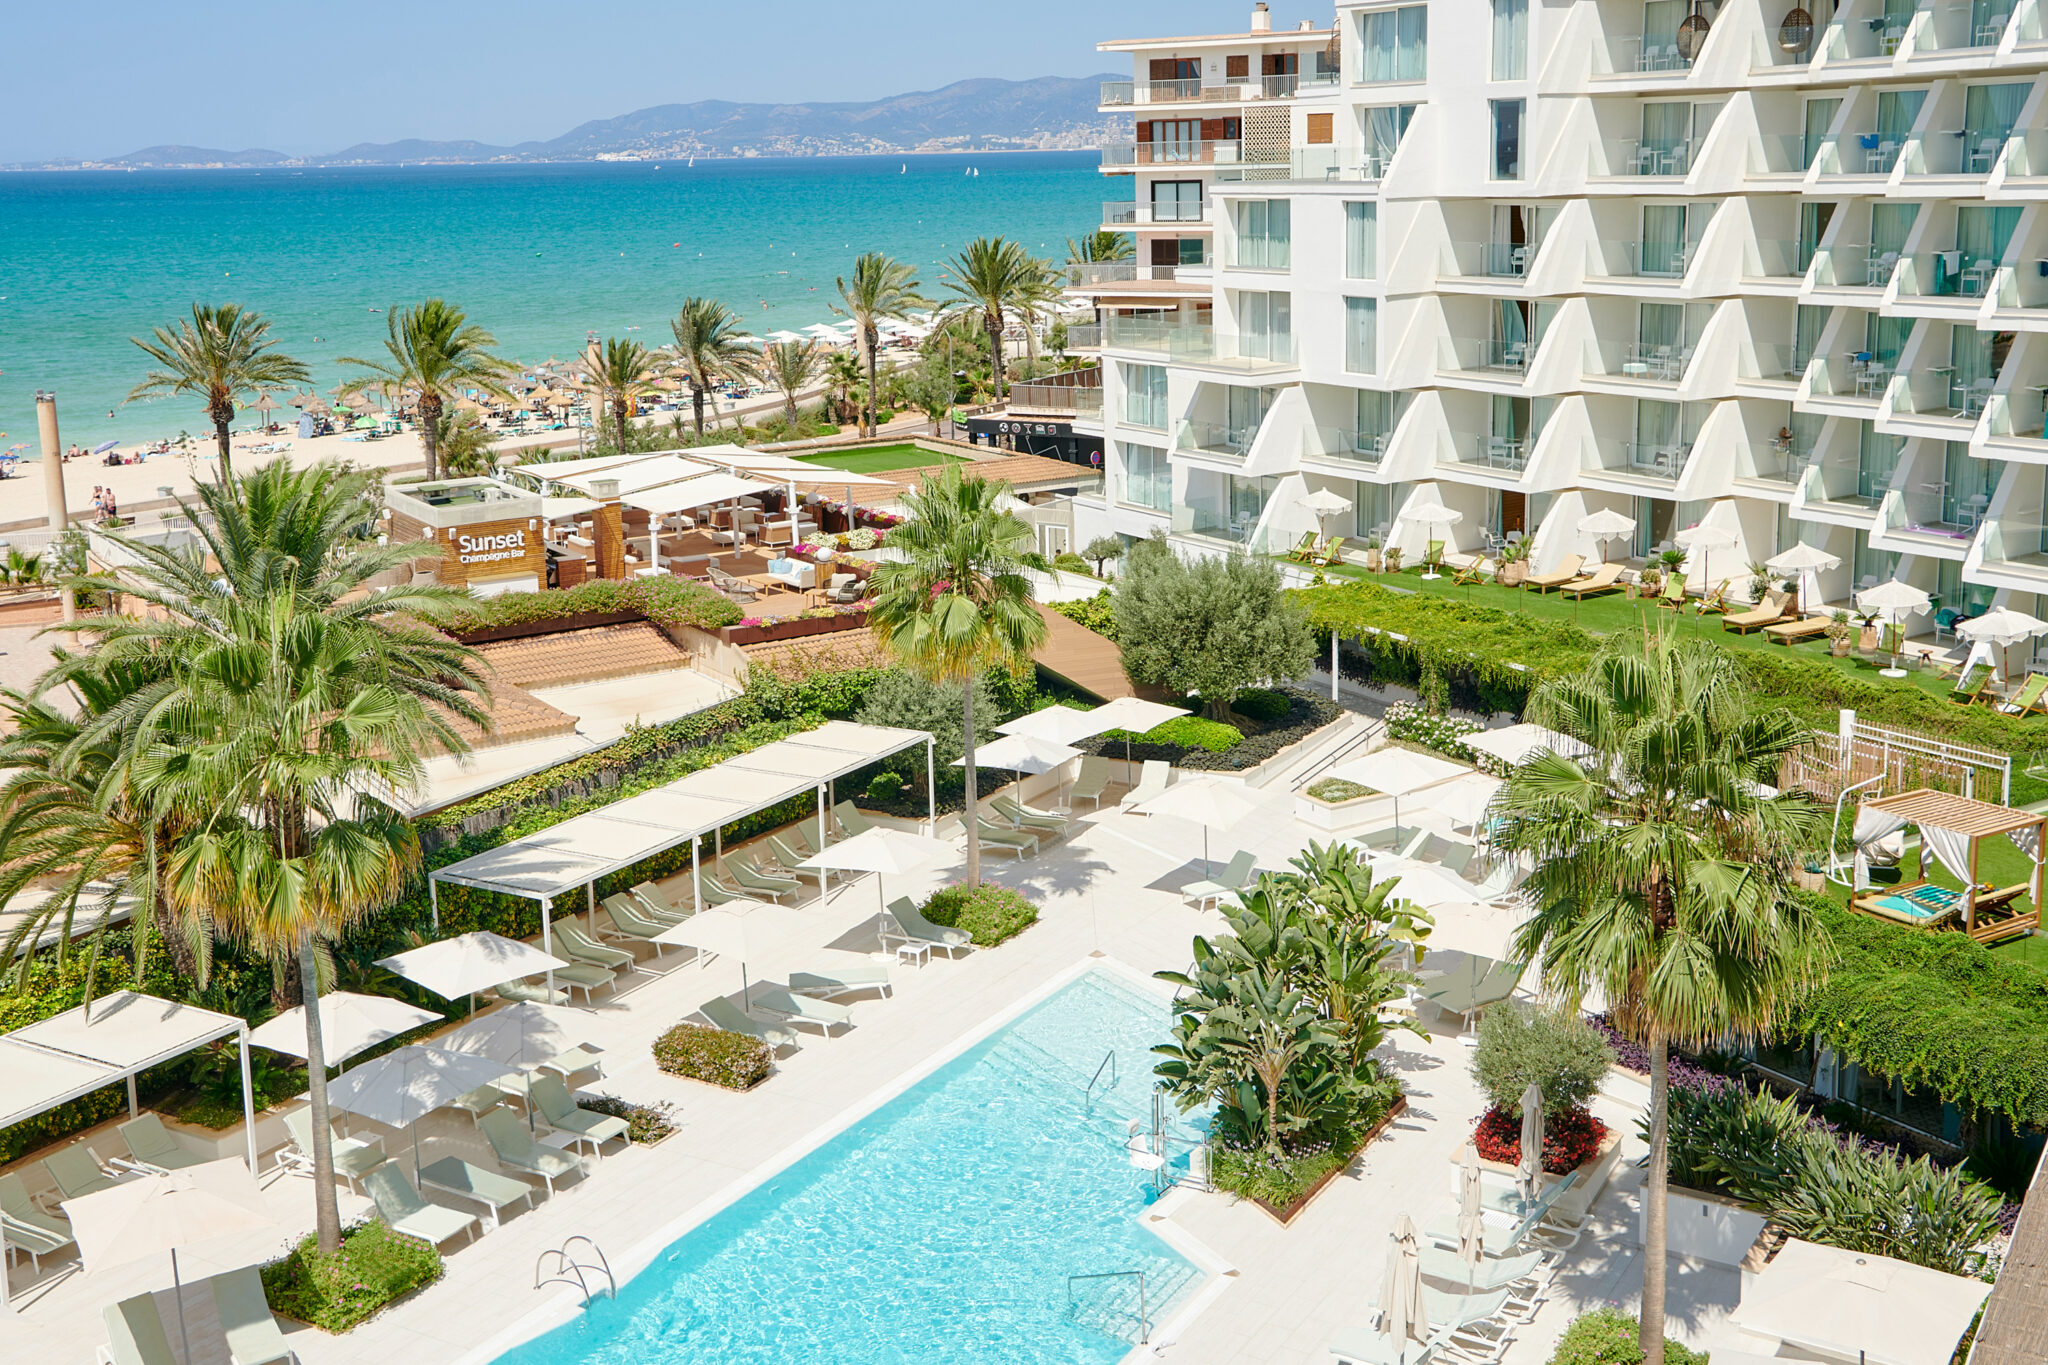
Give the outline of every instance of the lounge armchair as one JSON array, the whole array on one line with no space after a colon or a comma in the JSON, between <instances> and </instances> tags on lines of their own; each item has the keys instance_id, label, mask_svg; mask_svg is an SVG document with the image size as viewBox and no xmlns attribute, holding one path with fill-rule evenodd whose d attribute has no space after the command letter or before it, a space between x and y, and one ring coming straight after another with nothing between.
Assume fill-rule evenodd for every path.
<instances>
[{"instance_id":1,"label":"lounge armchair","mask_svg":"<svg viewBox=\"0 0 2048 1365\"><path fill-rule=\"evenodd\" d=\"M807 1024L816 1026L824 1036L830 1037L834 1025L852 1027L852 1011L846 1006L808 997L777 988L768 988L756 992L753 997L754 1004L789 1021L792 1026Z\"/></svg>"},{"instance_id":2,"label":"lounge armchair","mask_svg":"<svg viewBox=\"0 0 2048 1365\"><path fill-rule=\"evenodd\" d=\"M55 1182L63 1199L72 1199L113 1187L119 1180L104 1167L84 1143L53 1150L44 1155L43 1164Z\"/></svg>"},{"instance_id":3,"label":"lounge armchair","mask_svg":"<svg viewBox=\"0 0 2048 1365\"><path fill-rule=\"evenodd\" d=\"M354 1188L369 1173L388 1162L388 1158L378 1144L335 1135L330 1130L328 1137L332 1169ZM317 1148L310 1106L293 1109L285 1114L285 1124L291 1140L290 1146L280 1151L277 1165L307 1177L314 1175Z\"/></svg>"},{"instance_id":4,"label":"lounge armchair","mask_svg":"<svg viewBox=\"0 0 2048 1365\"><path fill-rule=\"evenodd\" d=\"M1823 636L1833 623L1829 615L1814 615L1795 620L1783 621L1764 627L1764 633L1770 642L1786 646Z\"/></svg>"},{"instance_id":5,"label":"lounge armchair","mask_svg":"<svg viewBox=\"0 0 2048 1365\"><path fill-rule=\"evenodd\" d=\"M1128 808L1164 793L1168 785L1171 769L1169 763L1163 760L1145 760L1141 770L1139 782L1120 799L1120 808Z\"/></svg>"},{"instance_id":6,"label":"lounge armchair","mask_svg":"<svg viewBox=\"0 0 2048 1365\"><path fill-rule=\"evenodd\" d=\"M792 1029L783 1026L764 1023L754 1018L724 997L717 997L702 1003L699 1011L718 1030L754 1037L774 1048L799 1046L798 1037Z\"/></svg>"},{"instance_id":7,"label":"lounge armchair","mask_svg":"<svg viewBox=\"0 0 2048 1365\"><path fill-rule=\"evenodd\" d=\"M842 801L834 805L833 814L843 837L853 837L876 828L874 824L865 818L850 801Z\"/></svg>"},{"instance_id":8,"label":"lounge armchair","mask_svg":"<svg viewBox=\"0 0 2048 1365\"><path fill-rule=\"evenodd\" d=\"M767 896L779 903L783 896L797 894L802 890L801 883L792 878L782 877L764 872L742 860L735 860L728 869L735 882L743 889L757 896Z\"/></svg>"},{"instance_id":9,"label":"lounge armchair","mask_svg":"<svg viewBox=\"0 0 2048 1365\"><path fill-rule=\"evenodd\" d=\"M640 911L637 900L626 893L615 893L604 898L602 905L616 935L649 943L655 947L658 956L665 955L667 945L658 941L660 936L673 926L650 919Z\"/></svg>"},{"instance_id":10,"label":"lounge armchair","mask_svg":"<svg viewBox=\"0 0 2048 1365\"><path fill-rule=\"evenodd\" d=\"M2022 715L2039 712L2048 712L2048 706L2043 706L2043 696L2048 693L2048 674L2033 674L2010 699L1995 703L2000 710L2008 714Z\"/></svg>"},{"instance_id":11,"label":"lounge armchair","mask_svg":"<svg viewBox=\"0 0 2048 1365\"><path fill-rule=\"evenodd\" d=\"M1672 572L1666 578L1657 598L1659 608L1682 612L1686 599L1685 580L1679 573Z\"/></svg>"},{"instance_id":12,"label":"lounge armchair","mask_svg":"<svg viewBox=\"0 0 2048 1365\"><path fill-rule=\"evenodd\" d=\"M109 1306L103 1311L109 1337L107 1345L101 1349L101 1359L114 1365L180 1365L181 1357L174 1353L152 1294L144 1293Z\"/></svg>"},{"instance_id":13,"label":"lounge armchair","mask_svg":"<svg viewBox=\"0 0 2048 1365\"><path fill-rule=\"evenodd\" d=\"M1011 852L1020 861L1027 853L1036 854L1040 836L1033 831L1015 829L994 823L978 815L975 821L980 843L983 848L995 848Z\"/></svg>"},{"instance_id":14,"label":"lounge armchair","mask_svg":"<svg viewBox=\"0 0 2048 1365\"><path fill-rule=\"evenodd\" d=\"M638 900L640 907L648 918L672 927L683 922L695 912L692 908L675 904L658 885L650 881L643 881L632 886L627 893Z\"/></svg>"},{"instance_id":15,"label":"lounge armchair","mask_svg":"<svg viewBox=\"0 0 2048 1365\"><path fill-rule=\"evenodd\" d=\"M388 1164L370 1174L365 1183L380 1217L392 1231L418 1239L436 1247L458 1234L468 1232L474 1237L479 1221L476 1215L430 1202L424 1199L396 1165Z\"/></svg>"},{"instance_id":16,"label":"lounge armchair","mask_svg":"<svg viewBox=\"0 0 2048 1365\"><path fill-rule=\"evenodd\" d=\"M118 1131L134 1158L134 1164L154 1172L167 1172L202 1164L206 1159L181 1147L156 1114L145 1112L135 1119L120 1125Z\"/></svg>"},{"instance_id":17,"label":"lounge armchair","mask_svg":"<svg viewBox=\"0 0 2048 1365\"><path fill-rule=\"evenodd\" d=\"M1619 564L1603 564L1592 573L1561 586L1560 590L1563 594L1576 600L1582 600L1586 597L1621 591L1623 587L1619 581L1624 566Z\"/></svg>"},{"instance_id":18,"label":"lounge armchair","mask_svg":"<svg viewBox=\"0 0 2048 1365\"><path fill-rule=\"evenodd\" d=\"M860 601L866 586L857 574L832 574L823 593L826 603L834 605L847 605Z\"/></svg>"},{"instance_id":19,"label":"lounge armchair","mask_svg":"<svg viewBox=\"0 0 2048 1365\"><path fill-rule=\"evenodd\" d=\"M1750 610L1738 613L1725 613L1722 622L1723 629L1742 634L1774 624L1782 619L1790 596L1780 591L1770 591L1765 594L1760 604Z\"/></svg>"},{"instance_id":20,"label":"lounge armchair","mask_svg":"<svg viewBox=\"0 0 2048 1365\"><path fill-rule=\"evenodd\" d=\"M576 1158L535 1144L521 1121L508 1110L496 1108L480 1117L479 1125L501 1167L542 1177L552 1196L554 1179L581 1172L583 1164Z\"/></svg>"},{"instance_id":21,"label":"lounge armchair","mask_svg":"<svg viewBox=\"0 0 2048 1365\"><path fill-rule=\"evenodd\" d=\"M722 569L713 560L707 564L707 576L714 587L736 603L750 603L758 599L761 591L757 586L735 577Z\"/></svg>"},{"instance_id":22,"label":"lounge armchair","mask_svg":"<svg viewBox=\"0 0 2048 1365\"><path fill-rule=\"evenodd\" d=\"M1089 801L1092 807L1099 807L1099 802L1110 781L1110 771L1108 759L1100 756L1090 755L1082 758L1076 779L1069 790L1069 804L1085 799Z\"/></svg>"},{"instance_id":23,"label":"lounge armchair","mask_svg":"<svg viewBox=\"0 0 2048 1365\"><path fill-rule=\"evenodd\" d=\"M908 897L901 897L888 904L887 915L896 925L898 932L892 934L885 930L883 934L884 942L894 939L906 942L924 942L945 950L949 956L962 949L972 949L972 936L966 931L953 927L936 925L926 919Z\"/></svg>"},{"instance_id":24,"label":"lounge armchair","mask_svg":"<svg viewBox=\"0 0 2048 1365\"><path fill-rule=\"evenodd\" d=\"M1250 882L1255 873L1254 854L1240 849L1217 878L1194 881L1182 888L1183 899L1200 902L1217 902L1224 896L1240 891Z\"/></svg>"},{"instance_id":25,"label":"lounge armchair","mask_svg":"<svg viewBox=\"0 0 2048 1365\"><path fill-rule=\"evenodd\" d=\"M0 1238L9 1252L28 1254L35 1272L40 1272L40 1256L53 1254L75 1244L69 1220L59 1215L48 1213L36 1207L18 1171L0 1174Z\"/></svg>"},{"instance_id":26,"label":"lounge armchair","mask_svg":"<svg viewBox=\"0 0 2048 1365\"><path fill-rule=\"evenodd\" d=\"M1565 557L1554 571L1546 573L1531 573L1524 580L1524 586L1534 588L1541 594L1553 588L1560 588L1574 581L1579 577L1585 561L1583 555L1573 554Z\"/></svg>"},{"instance_id":27,"label":"lounge armchair","mask_svg":"<svg viewBox=\"0 0 2048 1365\"><path fill-rule=\"evenodd\" d=\"M626 1119L585 1109L578 1105L561 1079L550 1075L536 1075L531 1080L529 1093L538 1107L539 1115L551 1128L577 1134L599 1146L615 1137L629 1139L630 1125Z\"/></svg>"},{"instance_id":28,"label":"lounge armchair","mask_svg":"<svg viewBox=\"0 0 2048 1365\"><path fill-rule=\"evenodd\" d=\"M450 1155L421 1168L418 1178L420 1187L484 1203L490 1212L484 1228L488 1231L502 1220L502 1211L511 1205L531 1198L535 1188L523 1181L486 1170Z\"/></svg>"},{"instance_id":29,"label":"lounge armchair","mask_svg":"<svg viewBox=\"0 0 2048 1365\"><path fill-rule=\"evenodd\" d=\"M233 1365L275 1365L279 1362L296 1362L298 1358L275 1321L257 1267L248 1267L210 1277L209 1285Z\"/></svg>"},{"instance_id":30,"label":"lounge armchair","mask_svg":"<svg viewBox=\"0 0 2048 1365\"><path fill-rule=\"evenodd\" d=\"M574 961L603 969L609 972L633 970L638 960L631 951L617 946L603 944L593 937L572 917L566 917L552 924L552 942L558 952Z\"/></svg>"},{"instance_id":31,"label":"lounge armchair","mask_svg":"<svg viewBox=\"0 0 2048 1365\"><path fill-rule=\"evenodd\" d=\"M1979 700L1991 681L1995 671L1987 664L1980 664L1973 668L1965 668L1948 694L1950 701L1966 704Z\"/></svg>"},{"instance_id":32,"label":"lounge armchair","mask_svg":"<svg viewBox=\"0 0 2048 1365\"><path fill-rule=\"evenodd\" d=\"M794 879L809 877L817 882L820 895L824 892L829 873L822 869L800 867L806 856L791 847L789 843L778 835L769 835L765 841L782 871Z\"/></svg>"},{"instance_id":33,"label":"lounge armchair","mask_svg":"<svg viewBox=\"0 0 2048 1365\"><path fill-rule=\"evenodd\" d=\"M1499 962L1474 954L1443 976L1425 980L1416 991L1417 998L1433 1005L1443 1013L1458 1015L1468 1029L1472 1018L1491 1005L1510 998L1526 969L1526 963Z\"/></svg>"},{"instance_id":34,"label":"lounge armchair","mask_svg":"<svg viewBox=\"0 0 2048 1365\"><path fill-rule=\"evenodd\" d=\"M1014 826L1030 831L1040 831L1058 836L1066 835L1071 824L1070 818L1056 813L1038 811L1027 807L1010 795L999 795L990 802L992 808L1012 822Z\"/></svg>"},{"instance_id":35,"label":"lounge armchair","mask_svg":"<svg viewBox=\"0 0 2048 1365\"><path fill-rule=\"evenodd\" d=\"M850 966L790 973L789 988L793 994L826 997L875 989L885 995L893 993L888 968L879 966Z\"/></svg>"}]
</instances>

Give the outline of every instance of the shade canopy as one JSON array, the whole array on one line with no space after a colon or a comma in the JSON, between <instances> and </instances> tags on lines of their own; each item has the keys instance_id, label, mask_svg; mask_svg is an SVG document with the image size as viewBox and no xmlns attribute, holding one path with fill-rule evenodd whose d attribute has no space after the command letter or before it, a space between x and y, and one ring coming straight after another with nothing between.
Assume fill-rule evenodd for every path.
<instances>
[{"instance_id":1,"label":"shade canopy","mask_svg":"<svg viewBox=\"0 0 2048 1365\"><path fill-rule=\"evenodd\" d=\"M1476 908L1485 904L1473 886L1435 864L1362 850L1373 872L1375 884L1398 880L1392 895L1425 908L1444 906Z\"/></svg>"},{"instance_id":2,"label":"shade canopy","mask_svg":"<svg viewBox=\"0 0 2048 1365\"><path fill-rule=\"evenodd\" d=\"M1511 764L1520 764L1538 752L1547 751L1569 758L1581 757L1592 752L1591 747L1569 736L1532 723L1525 722L1497 729L1461 736L1460 741L1472 749L1497 757Z\"/></svg>"},{"instance_id":3,"label":"shade canopy","mask_svg":"<svg viewBox=\"0 0 2048 1365\"><path fill-rule=\"evenodd\" d=\"M1452 779L1417 790L1412 797L1413 803L1450 817L1455 824L1474 829L1485 818L1488 807L1503 784L1500 780L1475 772L1469 772Z\"/></svg>"},{"instance_id":4,"label":"shade canopy","mask_svg":"<svg viewBox=\"0 0 2048 1365\"><path fill-rule=\"evenodd\" d=\"M1766 567L1780 573L1793 574L1832 569L1840 564L1840 558L1801 541L1789 549L1765 561Z\"/></svg>"},{"instance_id":5,"label":"shade canopy","mask_svg":"<svg viewBox=\"0 0 2048 1365\"><path fill-rule=\"evenodd\" d=\"M1998 607L1980 616L1959 622L1956 627L1957 633L1964 638L2003 647L2048 632L2048 623L2027 614L2004 607Z\"/></svg>"},{"instance_id":6,"label":"shade canopy","mask_svg":"<svg viewBox=\"0 0 2048 1365\"><path fill-rule=\"evenodd\" d=\"M1029 736L1055 744L1067 745L1117 727L1100 719L1100 708L1082 710L1062 705L1052 705L999 724L995 728L1001 734Z\"/></svg>"},{"instance_id":7,"label":"shade canopy","mask_svg":"<svg viewBox=\"0 0 2048 1365\"><path fill-rule=\"evenodd\" d=\"M1242 783L1213 777L1185 778L1134 808L1149 815L1183 819L1214 829L1228 829L1240 824L1259 809Z\"/></svg>"},{"instance_id":8,"label":"shade canopy","mask_svg":"<svg viewBox=\"0 0 2048 1365\"><path fill-rule=\"evenodd\" d=\"M443 1016L388 997L337 991L319 997L320 1020L324 1058L330 1066L386 1040L442 1020ZM302 1005L283 1012L251 1032L250 1041L256 1045L302 1058L306 1056L306 1010Z\"/></svg>"},{"instance_id":9,"label":"shade canopy","mask_svg":"<svg viewBox=\"0 0 2048 1365\"><path fill-rule=\"evenodd\" d=\"M1612 509L1600 509L1580 519L1577 529L1583 534L1597 541L1603 541L1622 538L1632 534L1636 527L1636 520Z\"/></svg>"},{"instance_id":10,"label":"shade canopy","mask_svg":"<svg viewBox=\"0 0 2048 1365\"><path fill-rule=\"evenodd\" d=\"M1121 697L1099 706L1090 714L1104 722L1104 730L1119 729L1142 734L1170 720L1181 718L1189 713L1184 709L1136 697Z\"/></svg>"},{"instance_id":11,"label":"shade canopy","mask_svg":"<svg viewBox=\"0 0 2048 1365\"><path fill-rule=\"evenodd\" d=\"M714 467L700 461L666 453L624 464L605 464L595 469L577 470L568 462L559 465L528 465L521 468L526 472L587 496L595 496L600 481L615 481L622 496L710 473Z\"/></svg>"},{"instance_id":12,"label":"shade canopy","mask_svg":"<svg viewBox=\"0 0 2048 1365\"><path fill-rule=\"evenodd\" d=\"M1734 546L1738 541L1735 533L1725 528L1709 524L1701 524L1682 529L1673 536L1673 543L1688 550L1726 548Z\"/></svg>"},{"instance_id":13,"label":"shade canopy","mask_svg":"<svg viewBox=\"0 0 2048 1365\"><path fill-rule=\"evenodd\" d=\"M1926 611L1931 604L1931 596L1925 591L1895 578L1855 593L1857 607L1867 612L1880 612L1891 616L1896 620L1902 620L1906 616Z\"/></svg>"},{"instance_id":14,"label":"shade canopy","mask_svg":"<svg viewBox=\"0 0 2048 1365\"><path fill-rule=\"evenodd\" d=\"M976 762L977 767L1033 774L1048 772L1081 755L1081 751L1063 743L1056 743L1025 734L1008 734L999 739L977 747ZM954 761L952 766L964 767L965 757Z\"/></svg>"},{"instance_id":15,"label":"shade canopy","mask_svg":"<svg viewBox=\"0 0 2048 1365\"><path fill-rule=\"evenodd\" d=\"M1339 765L1330 771L1329 776L1371 787L1378 792L1401 796L1470 772L1470 768L1444 759L1403 749L1384 748Z\"/></svg>"},{"instance_id":16,"label":"shade canopy","mask_svg":"<svg viewBox=\"0 0 2048 1365\"><path fill-rule=\"evenodd\" d=\"M147 1174L122 1181L109 1188L61 1202L87 1272L95 1272L220 1237L261 1230L277 1224L253 1175L242 1161L226 1158L163 1174Z\"/></svg>"},{"instance_id":17,"label":"shade canopy","mask_svg":"<svg viewBox=\"0 0 2048 1365\"><path fill-rule=\"evenodd\" d=\"M435 1050L467 1054L517 1068L543 1062L574 1045L556 1016L545 1007L531 1002L520 1002L479 1015L451 1033L435 1040Z\"/></svg>"},{"instance_id":18,"label":"shade canopy","mask_svg":"<svg viewBox=\"0 0 2048 1365\"><path fill-rule=\"evenodd\" d=\"M1868 1253L1856 1253L1794 1239L1787 1242L1744 1291L1729 1319L1748 1333L1870 1365L1940 1365L1950 1357L1991 1289L1987 1283Z\"/></svg>"},{"instance_id":19,"label":"shade canopy","mask_svg":"<svg viewBox=\"0 0 2048 1365\"><path fill-rule=\"evenodd\" d=\"M664 515L775 490L779 485L724 472L713 472L623 495L620 501L625 505L656 515Z\"/></svg>"},{"instance_id":20,"label":"shade canopy","mask_svg":"<svg viewBox=\"0 0 2048 1365\"><path fill-rule=\"evenodd\" d=\"M1354 505L1351 501L1328 489L1317 489L1300 499L1296 505L1320 519L1350 511Z\"/></svg>"},{"instance_id":21,"label":"shade canopy","mask_svg":"<svg viewBox=\"0 0 2048 1365\"><path fill-rule=\"evenodd\" d=\"M247 1025L239 1018L140 993L124 990L0 1036L0 1127L7 1126L215 1040L241 1033Z\"/></svg>"},{"instance_id":22,"label":"shade canopy","mask_svg":"<svg viewBox=\"0 0 2048 1365\"><path fill-rule=\"evenodd\" d=\"M800 865L804 869L871 872L881 874L901 874L924 867L954 854L954 848L943 841L890 828L878 826L835 844L804 860Z\"/></svg>"},{"instance_id":23,"label":"shade canopy","mask_svg":"<svg viewBox=\"0 0 2048 1365\"><path fill-rule=\"evenodd\" d=\"M345 1072L328 1087L329 1106L395 1129L403 1129L455 1099L506 1074L507 1065L490 1057L409 1044Z\"/></svg>"},{"instance_id":24,"label":"shade canopy","mask_svg":"<svg viewBox=\"0 0 2048 1365\"><path fill-rule=\"evenodd\" d=\"M1464 519L1461 513L1444 505L1438 495L1432 494L1418 495L1402 510L1402 519L1417 521L1427 524L1456 525Z\"/></svg>"},{"instance_id":25,"label":"shade canopy","mask_svg":"<svg viewBox=\"0 0 2048 1365\"><path fill-rule=\"evenodd\" d=\"M542 518L550 521L571 517L586 515L594 512L603 505L594 499L570 496L566 497L543 497Z\"/></svg>"},{"instance_id":26,"label":"shade canopy","mask_svg":"<svg viewBox=\"0 0 2048 1365\"><path fill-rule=\"evenodd\" d=\"M459 999L509 981L571 965L564 960L525 943L486 931L474 931L379 960L377 964L448 999Z\"/></svg>"}]
</instances>

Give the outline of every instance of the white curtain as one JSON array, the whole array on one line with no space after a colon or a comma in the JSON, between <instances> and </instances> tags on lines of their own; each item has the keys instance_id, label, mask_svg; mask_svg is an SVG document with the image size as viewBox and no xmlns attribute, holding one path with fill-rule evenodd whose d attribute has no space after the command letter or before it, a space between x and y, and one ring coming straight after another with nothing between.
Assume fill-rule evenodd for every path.
<instances>
[{"instance_id":1,"label":"white curtain","mask_svg":"<svg viewBox=\"0 0 2048 1365\"><path fill-rule=\"evenodd\" d=\"M1976 888L1971 876L1969 861L1971 839L1967 835L1954 831L1933 828L1922 824L1921 829L1922 848L1926 852L1931 852L1938 862L1964 886L1962 909L1963 916L1967 920L1974 902Z\"/></svg>"},{"instance_id":2,"label":"white curtain","mask_svg":"<svg viewBox=\"0 0 2048 1365\"><path fill-rule=\"evenodd\" d=\"M1853 829L1852 838L1855 848L1853 864L1854 872L1854 890L1867 889L1871 885L1868 874L1869 867L1867 850L1873 845L1903 828L1908 821L1887 811L1865 807L1859 809Z\"/></svg>"}]
</instances>

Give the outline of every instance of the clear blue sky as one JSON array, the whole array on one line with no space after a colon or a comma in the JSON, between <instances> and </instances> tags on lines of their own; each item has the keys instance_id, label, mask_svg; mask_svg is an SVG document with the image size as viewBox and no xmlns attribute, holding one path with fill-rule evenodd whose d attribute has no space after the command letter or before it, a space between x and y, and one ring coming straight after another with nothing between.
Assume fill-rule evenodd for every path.
<instances>
[{"instance_id":1,"label":"clear blue sky","mask_svg":"<svg viewBox=\"0 0 2048 1365\"><path fill-rule=\"evenodd\" d=\"M365 0L349 5L213 0L177 5L148 0L105 0L96 4L35 4L11 9L5 31L11 58L0 118L0 163L123 153L158 143L323 153L361 141L471 138L496 144L550 138L584 121L657 104L719 98L741 101L865 100L976 76L1032 77L1127 70L1127 59L1094 52L1094 42L1111 38L1244 31L1253 0L1046 0L1022 7L957 0L781 0L777 3L622 0L586 8L515 0L485 6L433 0ZM1306 7L1276 2L1274 28L1331 17L1328 0Z\"/></svg>"}]
</instances>

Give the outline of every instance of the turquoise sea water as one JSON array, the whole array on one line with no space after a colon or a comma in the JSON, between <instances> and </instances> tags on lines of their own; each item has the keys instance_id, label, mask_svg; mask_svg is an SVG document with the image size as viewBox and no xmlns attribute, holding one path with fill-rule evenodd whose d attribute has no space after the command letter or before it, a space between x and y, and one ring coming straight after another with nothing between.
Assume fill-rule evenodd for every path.
<instances>
[{"instance_id":1,"label":"turquoise sea water","mask_svg":"<svg viewBox=\"0 0 2048 1365\"><path fill-rule=\"evenodd\" d=\"M1087 975L674 1242L614 1300L599 1299L575 1320L499 1358L499 1365L1109 1365L1136 1344L1137 1295L1130 1280L1069 1280L1070 1275L1144 1268L1150 1319L1156 1325L1199 1280L1199 1271L1137 1222L1149 1188L1121 1151L1128 1121L1149 1120L1150 1046L1167 1034L1164 1002L1100 972ZM1118 1052L1117 1076L1086 1094L1091 1075L1109 1050Z\"/></svg>"},{"instance_id":2,"label":"turquoise sea water","mask_svg":"<svg viewBox=\"0 0 2048 1365\"><path fill-rule=\"evenodd\" d=\"M591 331L662 343L682 297L702 293L725 299L757 333L829 320L834 281L862 250L880 250L920 266L930 296L941 296L937 263L975 235L1009 235L1040 255L1064 260L1064 239L1094 229L1106 191L1092 152L1001 155L502 166L0 175L0 431L35 446L33 392L55 389L67 443L154 437L203 426L201 408L185 399L121 405L147 361L127 340L188 311L193 301L238 302L268 314L285 349L312 365L323 390L343 374L334 358L377 352L390 305L438 295L458 303L498 337L505 353L530 361L578 351Z\"/></svg>"}]
</instances>

